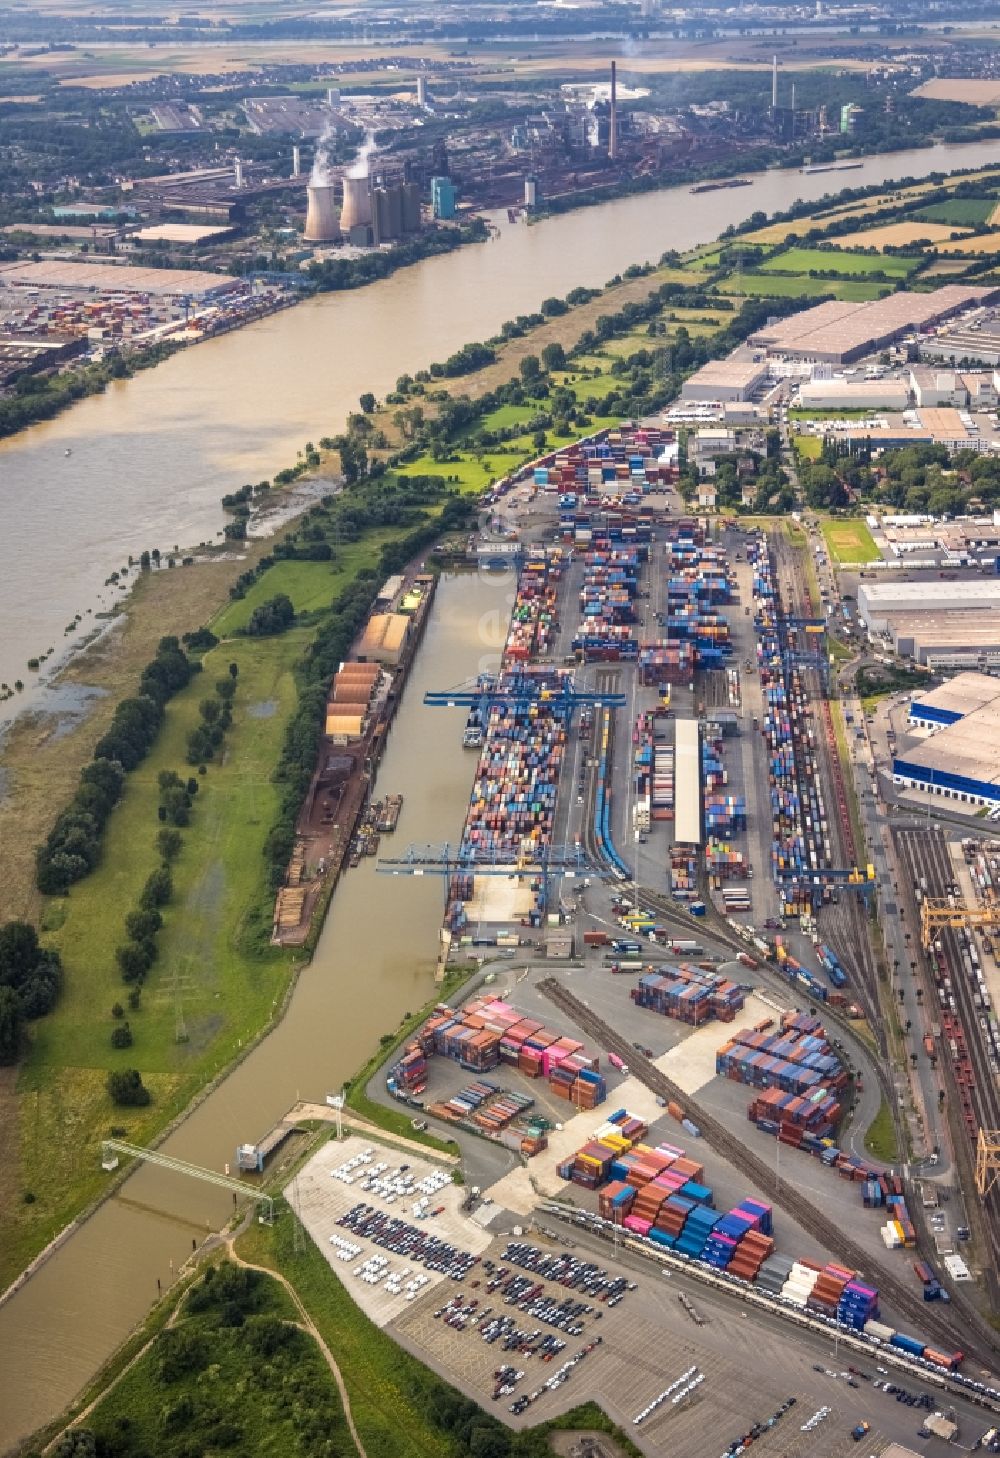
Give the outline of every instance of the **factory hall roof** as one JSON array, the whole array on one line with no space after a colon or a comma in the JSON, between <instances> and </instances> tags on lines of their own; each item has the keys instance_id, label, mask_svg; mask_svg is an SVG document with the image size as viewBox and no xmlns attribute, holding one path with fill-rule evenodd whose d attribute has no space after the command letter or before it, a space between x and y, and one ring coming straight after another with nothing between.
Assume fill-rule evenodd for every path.
<instances>
[{"instance_id":1,"label":"factory hall roof","mask_svg":"<svg viewBox=\"0 0 1000 1458\"><path fill-rule=\"evenodd\" d=\"M106 293L142 293L165 296L206 295L240 286L241 280L233 276L196 270L179 270L54 260L0 264L0 284L40 288L50 288Z\"/></svg>"},{"instance_id":2,"label":"factory hall roof","mask_svg":"<svg viewBox=\"0 0 1000 1458\"><path fill-rule=\"evenodd\" d=\"M913 698L914 707L925 706L964 717L1000 700L1000 679L989 675L970 671L957 675L939 687Z\"/></svg>"},{"instance_id":3,"label":"factory hall roof","mask_svg":"<svg viewBox=\"0 0 1000 1458\"><path fill-rule=\"evenodd\" d=\"M995 291L973 289L955 285L947 285L930 294L900 292L868 303L828 302L765 326L751 337L751 342L764 344L773 352L850 358L902 334L939 321L960 310L980 302Z\"/></svg>"},{"instance_id":4,"label":"factory hall roof","mask_svg":"<svg viewBox=\"0 0 1000 1458\"><path fill-rule=\"evenodd\" d=\"M902 757L908 764L923 770L956 776L988 785L1000 783L1000 698L934 734L920 745L906 750Z\"/></svg>"},{"instance_id":5,"label":"factory hall roof","mask_svg":"<svg viewBox=\"0 0 1000 1458\"><path fill-rule=\"evenodd\" d=\"M954 608L956 603L961 605L957 610L1000 606L1000 579L986 579L950 580L926 582L915 581L901 582L864 582L859 589L867 607L886 611Z\"/></svg>"}]
</instances>

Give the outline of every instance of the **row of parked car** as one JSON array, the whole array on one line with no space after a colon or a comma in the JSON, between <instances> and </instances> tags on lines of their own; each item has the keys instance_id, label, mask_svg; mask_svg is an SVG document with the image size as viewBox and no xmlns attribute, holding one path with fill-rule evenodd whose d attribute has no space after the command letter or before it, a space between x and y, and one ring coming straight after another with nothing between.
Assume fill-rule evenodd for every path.
<instances>
[{"instance_id":1,"label":"row of parked car","mask_svg":"<svg viewBox=\"0 0 1000 1458\"><path fill-rule=\"evenodd\" d=\"M458 1281L464 1280L479 1261L479 1257L402 1220L364 1202L353 1207L337 1220L337 1225L410 1262L422 1266L428 1271Z\"/></svg>"},{"instance_id":2,"label":"row of parked car","mask_svg":"<svg viewBox=\"0 0 1000 1458\"><path fill-rule=\"evenodd\" d=\"M636 1284L618 1276L614 1276L594 1262L585 1260L565 1252L547 1252L529 1243L518 1241L510 1241L504 1251L501 1259L550 1281L581 1292L611 1306L616 1305L628 1291L637 1290ZM490 1269L487 1261L485 1268Z\"/></svg>"}]
</instances>

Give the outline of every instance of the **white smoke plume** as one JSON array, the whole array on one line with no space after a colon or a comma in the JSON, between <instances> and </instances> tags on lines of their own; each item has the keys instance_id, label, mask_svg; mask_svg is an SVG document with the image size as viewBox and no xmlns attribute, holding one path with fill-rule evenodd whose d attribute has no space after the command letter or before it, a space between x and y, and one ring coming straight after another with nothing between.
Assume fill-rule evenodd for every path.
<instances>
[{"instance_id":1,"label":"white smoke plume","mask_svg":"<svg viewBox=\"0 0 1000 1458\"><path fill-rule=\"evenodd\" d=\"M368 178L370 170L369 160L376 149L374 132L368 131L355 159L347 174L349 178Z\"/></svg>"},{"instance_id":2,"label":"white smoke plume","mask_svg":"<svg viewBox=\"0 0 1000 1458\"><path fill-rule=\"evenodd\" d=\"M309 182L309 186L329 186L333 184L334 179L330 168L328 146L335 136L336 128L332 121L328 121L316 145Z\"/></svg>"}]
</instances>

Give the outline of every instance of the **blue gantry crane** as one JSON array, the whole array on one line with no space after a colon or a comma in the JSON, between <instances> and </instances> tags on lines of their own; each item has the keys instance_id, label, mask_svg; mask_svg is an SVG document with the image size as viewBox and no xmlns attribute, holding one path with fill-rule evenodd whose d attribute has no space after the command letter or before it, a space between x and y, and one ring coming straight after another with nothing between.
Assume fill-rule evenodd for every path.
<instances>
[{"instance_id":1,"label":"blue gantry crane","mask_svg":"<svg viewBox=\"0 0 1000 1458\"><path fill-rule=\"evenodd\" d=\"M773 873L778 886L801 885L809 888L814 907L821 905L825 889L861 894L868 903L876 888L876 879L873 865L867 867L810 869L790 867L780 868Z\"/></svg>"},{"instance_id":2,"label":"blue gantry crane","mask_svg":"<svg viewBox=\"0 0 1000 1458\"><path fill-rule=\"evenodd\" d=\"M379 857L375 869L381 874L419 876L430 875L444 878L445 903L450 899L453 880L457 877L492 876L510 879L528 877L542 881L542 906L548 906L550 878L561 875L569 879L582 878L590 874L601 877L606 871L590 858L579 843L538 847L527 851L500 847L485 850L479 847L446 843L439 845L410 844L400 857Z\"/></svg>"},{"instance_id":3,"label":"blue gantry crane","mask_svg":"<svg viewBox=\"0 0 1000 1458\"><path fill-rule=\"evenodd\" d=\"M815 669L819 675L826 693L829 685L829 659L826 638L827 621L823 618L784 616L779 619L783 655L786 666L797 666Z\"/></svg>"},{"instance_id":4,"label":"blue gantry crane","mask_svg":"<svg viewBox=\"0 0 1000 1458\"><path fill-rule=\"evenodd\" d=\"M627 702L626 694L617 692L576 689L572 671L548 669L541 670L514 669L495 674L482 674L476 679L449 690L426 692L424 698L425 707L464 707L477 710L484 725L490 706L500 705L517 709L538 705L564 717L568 726L577 709L586 706L623 707Z\"/></svg>"}]
</instances>

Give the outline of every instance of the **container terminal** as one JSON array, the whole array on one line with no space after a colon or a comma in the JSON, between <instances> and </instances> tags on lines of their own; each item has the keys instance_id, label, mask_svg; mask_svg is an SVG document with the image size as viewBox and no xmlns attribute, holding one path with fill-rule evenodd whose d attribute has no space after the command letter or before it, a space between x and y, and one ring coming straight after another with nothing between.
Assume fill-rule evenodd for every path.
<instances>
[{"instance_id":1,"label":"container terminal","mask_svg":"<svg viewBox=\"0 0 1000 1458\"><path fill-rule=\"evenodd\" d=\"M736 1454L754 1440L782 1453L913 1451L942 1454L949 1431L971 1449L1000 1417L995 1338L987 1320L995 1274L992 1202L962 1176L983 1126L997 1127L989 1060L972 1034L987 980L945 1006L923 1052L955 1106L965 1143L926 1148L932 1128L912 1125L914 1157L894 1167L867 1154L863 1135L885 1099L902 1129L868 917L886 893L852 816L830 703L828 623L788 539L689 514L676 493L672 432L654 425L613 430L545 458L491 492L477 562L514 573L510 626L497 668L426 695L427 713L444 704L468 709L454 742L457 765L474 767L466 822L456 845L382 842L377 867L387 875L438 875L442 889L441 969L475 960L482 968L457 999L440 1005L371 1080L368 1091L459 1146L466 1195L449 1184L448 1161L400 1153L379 1136L331 1142L304 1169L296 1187L300 1217L354 1297L403 1344L515 1426L540 1420L594 1396L646 1453ZM939 990L988 960L979 930L944 930L923 955ZM918 898L956 883L941 830L913 833ZM961 868L971 891L993 883L989 854L969 850ZM350 706L350 668L341 694L332 689L330 730ZM370 803L364 825L379 835L385 812Z\"/></svg>"},{"instance_id":2,"label":"container terminal","mask_svg":"<svg viewBox=\"0 0 1000 1458\"><path fill-rule=\"evenodd\" d=\"M792 1418L798 1445L771 1451L851 1451L859 1423L872 1453L914 1437L957 1420L970 1445L987 1432L1000 1395L990 1328L990 1210L946 1155L893 1168L865 1153L864 1136L892 1077L867 920L883 889L851 817L829 704L827 623L787 542L688 513L674 490L670 431L652 426L610 432L549 456L492 491L478 559L516 572L510 627L497 670L427 695L427 705L465 705L469 716L454 745L460 766L476 758L466 823L455 846L383 845L378 867L388 875L436 874L442 883L442 966L475 958L483 969L459 1000L441 1006L371 1081L370 1093L410 1107L415 1124L457 1139L467 1186L465 1229L490 1236L454 1293L413 1291L387 1320L398 1338L482 1402L493 1397L514 1424L572 1406L572 1364L554 1387L525 1360L537 1350L559 1370L587 1347L587 1386L647 1451L721 1452L745 1434L718 1381L739 1383L731 1357L655 1399L692 1365L680 1355L704 1335L686 1309L708 1303L726 1334L840 1353L809 1368L820 1387L766 1426L791 1395L762 1381L760 1401L736 1404L760 1442ZM623 1305L676 1280L663 1317L611 1318L597 1336L564 1293L518 1284L519 1259L542 1272L585 1261L638 1286ZM355 1196L333 1223L363 1251L369 1201ZM327 1185L305 1224L330 1245ZM514 1378L483 1348L509 1341ZM970 1102L969 1139L991 1105ZM882 1366L908 1395L884 1394ZM377 1237L412 1244L405 1231ZM806 1439L825 1425L821 1449ZM637 1352L663 1352L644 1367Z\"/></svg>"}]
</instances>

